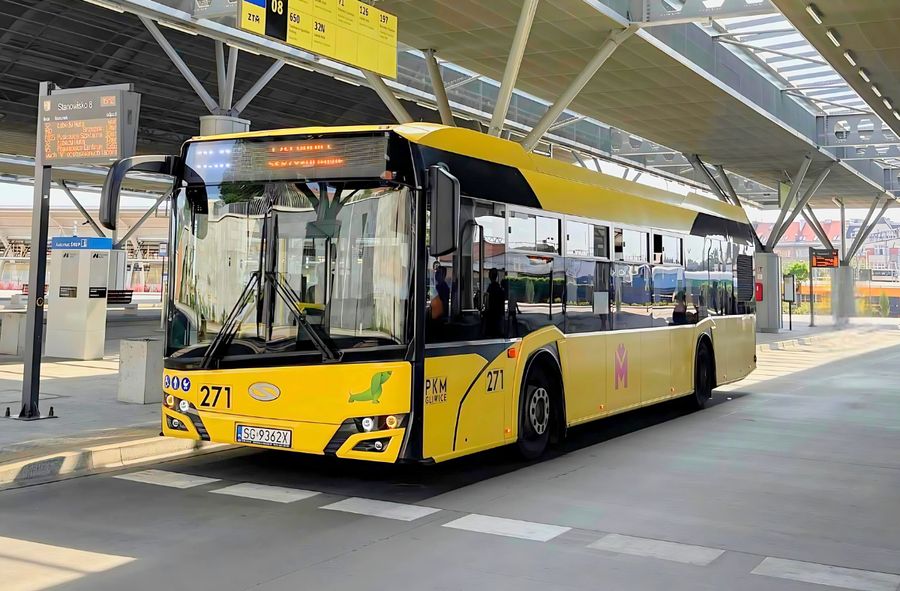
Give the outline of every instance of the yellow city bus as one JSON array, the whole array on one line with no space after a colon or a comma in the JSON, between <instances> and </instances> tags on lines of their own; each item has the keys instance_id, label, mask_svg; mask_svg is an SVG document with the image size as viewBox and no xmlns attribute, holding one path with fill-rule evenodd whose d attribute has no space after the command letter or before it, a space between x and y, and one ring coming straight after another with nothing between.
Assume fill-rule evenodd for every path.
<instances>
[{"instance_id":1,"label":"yellow city bus","mask_svg":"<svg viewBox=\"0 0 900 591\"><path fill-rule=\"evenodd\" d=\"M288 129L192 139L178 156L144 156L121 160L111 168L103 191L101 221L114 228L120 187L129 169L173 176L162 431L167 436L386 462L438 462L499 446L515 445L526 458L536 458L571 426L674 398L702 408L716 386L742 379L755 368L753 232L742 209L691 193L678 195L526 152L518 144L465 129L418 123L402 125Z\"/></svg>"}]
</instances>

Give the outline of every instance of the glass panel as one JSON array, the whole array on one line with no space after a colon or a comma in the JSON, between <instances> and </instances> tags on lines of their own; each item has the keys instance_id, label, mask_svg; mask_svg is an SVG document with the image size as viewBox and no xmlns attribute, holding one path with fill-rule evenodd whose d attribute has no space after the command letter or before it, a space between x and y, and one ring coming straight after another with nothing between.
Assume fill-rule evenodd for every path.
<instances>
[{"instance_id":1,"label":"glass panel","mask_svg":"<svg viewBox=\"0 0 900 591\"><path fill-rule=\"evenodd\" d=\"M536 250L536 244L535 240L536 232L536 221L535 216L516 212L512 212L509 221L509 247L512 249L519 249Z\"/></svg>"},{"instance_id":2,"label":"glass panel","mask_svg":"<svg viewBox=\"0 0 900 591\"><path fill-rule=\"evenodd\" d=\"M573 259L566 259L566 332L571 333L589 332L609 330L611 326L610 305L610 263Z\"/></svg>"},{"instance_id":3,"label":"glass panel","mask_svg":"<svg viewBox=\"0 0 900 591\"><path fill-rule=\"evenodd\" d=\"M593 239L594 237L589 224L567 220L566 225L567 242L566 249L566 254L572 256L583 256L581 257L593 256Z\"/></svg>"},{"instance_id":4,"label":"glass panel","mask_svg":"<svg viewBox=\"0 0 900 591\"><path fill-rule=\"evenodd\" d=\"M618 330L625 329L648 328L653 326L652 317L651 267L646 264L638 264L616 263L612 269L613 278L612 297L614 313L613 318L613 328Z\"/></svg>"},{"instance_id":5,"label":"glass panel","mask_svg":"<svg viewBox=\"0 0 900 591\"><path fill-rule=\"evenodd\" d=\"M622 260L630 262L648 262L648 233L626 229L622 231L623 242L622 253Z\"/></svg>"},{"instance_id":6,"label":"glass panel","mask_svg":"<svg viewBox=\"0 0 900 591\"><path fill-rule=\"evenodd\" d=\"M513 329L510 337L523 336L539 328L555 323L561 323L563 319L563 299L565 295L564 279L562 273L562 261L554 257L509 253L507 257L508 302L510 319Z\"/></svg>"},{"instance_id":7,"label":"glass panel","mask_svg":"<svg viewBox=\"0 0 900 591\"><path fill-rule=\"evenodd\" d=\"M609 257L608 246L608 237L609 229L605 226L593 226L593 247L594 249L593 256L607 258Z\"/></svg>"},{"instance_id":8,"label":"glass panel","mask_svg":"<svg viewBox=\"0 0 900 591\"><path fill-rule=\"evenodd\" d=\"M679 238L664 235L662 236L663 256L663 263L680 265L682 263L681 258L681 244L682 240Z\"/></svg>"},{"instance_id":9,"label":"glass panel","mask_svg":"<svg viewBox=\"0 0 900 591\"><path fill-rule=\"evenodd\" d=\"M558 219L537 216L537 250L544 252L548 252L559 253L559 244L560 224Z\"/></svg>"}]
</instances>

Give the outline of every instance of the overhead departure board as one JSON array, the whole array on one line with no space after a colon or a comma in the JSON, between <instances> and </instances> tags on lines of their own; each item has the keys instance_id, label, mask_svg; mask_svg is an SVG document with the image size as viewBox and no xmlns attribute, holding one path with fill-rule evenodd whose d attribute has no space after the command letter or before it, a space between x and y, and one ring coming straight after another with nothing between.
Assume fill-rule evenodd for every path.
<instances>
[{"instance_id":1,"label":"overhead departure board","mask_svg":"<svg viewBox=\"0 0 900 591\"><path fill-rule=\"evenodd\" d=\"M295 47L391 78L397 78L397 34L398 22L396 17L358 0L241 0L239 18L240 28L246 31L278 40Z\"/></svg>"},{"instance_id":2,"label":"overhead departure board","mask_svg":"<svg viewBox=\"0 0 900 591\"><path fill-rule=\"evenodd\" d=\"M60 94L44 97L41 102L43 162L49 165L107 163L134 154L137 124L137 94L118 90L98 90Z\"/></svg>"}]
</instances>

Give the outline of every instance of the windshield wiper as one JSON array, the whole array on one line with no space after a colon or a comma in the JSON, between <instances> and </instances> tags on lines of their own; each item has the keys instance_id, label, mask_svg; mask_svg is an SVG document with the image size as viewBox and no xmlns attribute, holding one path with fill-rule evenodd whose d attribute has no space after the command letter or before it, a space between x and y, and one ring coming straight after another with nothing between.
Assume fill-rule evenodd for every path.
<instances>
[{"instance_id":1,"label":"windshield wiper","mask_svg":"<svg viewBox=\"0 0 900 591\"><path fill-rule=\"evenodd\" d=\"M296 295L280 274L268 271L265 278L274 285L276 293L284 300L297 319L299 325L306 330L314 346L320 351L327 362L335 362L340 361L343 355L329 335L320 325L311 323L303 310L304 303Z\"/></svg>"},{"instance_id":2,"label":"windshield wiper","mask_svg":"<svg viewBox=\"0 0 900 591\"><path fill-rule=\"evenodd\" d=\"M240 322L240 316L253 294L253 288L259 281L259 271L255 271L251 275L236 303L230 312L221 328L207 349L200 363L201 369L211 369L212 363L222 357L221 353L232 341L237 332Z\"/></svg>"}]
</instances>

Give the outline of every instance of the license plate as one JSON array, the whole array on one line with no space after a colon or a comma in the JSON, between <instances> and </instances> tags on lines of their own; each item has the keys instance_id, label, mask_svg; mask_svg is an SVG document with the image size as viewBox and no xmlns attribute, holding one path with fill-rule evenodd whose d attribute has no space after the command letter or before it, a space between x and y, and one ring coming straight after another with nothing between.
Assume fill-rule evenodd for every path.
<instances>
[{"instance_id":1,"label":"license plate","mask_svg":"<svg viewBox=\"0 0 900 591\"><path fill-rule=\"evenodd\" d=\"M266 446L290 448L292 432L286 429L276 429L243 425L236 425L236 442L241 443L247 443Z\"/></svg>"}]
</instances>

